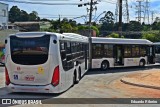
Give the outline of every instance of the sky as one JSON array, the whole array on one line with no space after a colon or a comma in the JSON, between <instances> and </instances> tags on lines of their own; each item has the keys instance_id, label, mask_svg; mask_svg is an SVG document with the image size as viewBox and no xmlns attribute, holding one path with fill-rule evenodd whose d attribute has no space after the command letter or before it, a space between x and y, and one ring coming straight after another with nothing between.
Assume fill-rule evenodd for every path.
<instances>
[{"instance_id":1,"label":"sky","mask_svg":"<svg viewBox=\"0 0 160 107\"><path fill-rule=\"evenodd\" d=\"M58 19L59 15L61 18L61 19L65 17L69 19L73 19L77 21L79 23L84 23L84 22L89 20L89 19L84 17L78 18L76 18L84 15L87 15L87 7L89 10L89 6L85 6L79 7L78 8L77 3L87 3L91 0L54 0L14 0L17 1L36 2L49 3L53 3L51 4L58 3L68 3L73 5L47 5L33 4L29 4L10 2L6 2L9 1L15 1L13 0L0 0L0 2L2 2L8 4L9 4L9 9L13 6L17 6L22 10L24 10L28 12L29 13L36 10L41 18ZM92 19L94 21L99 19L105 15L103 12L106 11L110 11L114 13L115 13L116 6L117 0L99 0L97 1L102 1L97 4L96 3L97 8L96 12L94 9ZM135 17L137 17L136 10L136 5L138 4L137 0L128 0L129 8L129 14L130 20L135 20ZM150 1L150 11L154 11L154 18L155 16L160 14L160 0L147 0L149 1ZM144 4L145 3L141 4L144 5ZM95 1L97 0L92 0ZM124 1L126 0L122 0Z\"/></svg>"}]
</instances>

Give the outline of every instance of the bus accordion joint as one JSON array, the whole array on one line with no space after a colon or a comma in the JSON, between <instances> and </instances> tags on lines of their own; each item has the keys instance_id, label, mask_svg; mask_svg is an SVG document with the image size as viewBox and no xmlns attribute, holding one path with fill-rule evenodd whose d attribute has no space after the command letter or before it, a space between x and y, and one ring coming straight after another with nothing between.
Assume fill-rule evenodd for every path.
<instances>
[{"instance_id":1,"label":"bus accordion joint","mask_svg":"<svg viewBox=\"0 0 160 107\"><path fill-rule=\"evenodd\" d=\"M57 86L59 83L59 78L60 80L59 75L60 77L59 69L59 65L55 67L52 78L52 82L51 82L53 86Z\"/></svg>"},{"instance_id":2,"label":"bus accordion joint","mask_svg":"<svg viewBox=\"0 0 160 107\"><path fill-rule=\"evenodd\" d=\"M5 81L6 85L8 85L10 84L10 80L7 68L5 66L5 75L6 83Z\"/></svg>"}]
</instances>

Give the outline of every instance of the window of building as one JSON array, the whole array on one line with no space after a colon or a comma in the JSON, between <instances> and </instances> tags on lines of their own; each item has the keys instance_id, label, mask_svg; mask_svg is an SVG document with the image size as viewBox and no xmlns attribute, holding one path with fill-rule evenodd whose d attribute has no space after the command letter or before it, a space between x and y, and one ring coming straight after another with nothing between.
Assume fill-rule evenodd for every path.
<instances>
[{"instance_id":1,"label":"window of building","mask_svg":"<svg viewBox=\"0 0 160 107\"><path fill-rule=\"evenodd\" d=\"M6 14L6 10L3 9L2 12L2 16L4 17L8 16Z\"/></svg>"}]
</instances>

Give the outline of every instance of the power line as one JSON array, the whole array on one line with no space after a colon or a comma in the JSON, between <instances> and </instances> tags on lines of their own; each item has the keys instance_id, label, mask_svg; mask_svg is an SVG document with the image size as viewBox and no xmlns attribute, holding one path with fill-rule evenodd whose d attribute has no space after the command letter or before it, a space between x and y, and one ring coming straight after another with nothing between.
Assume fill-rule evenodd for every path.
<instances>
[{"instance_id":1,"label":"power line","mask_svg":"<svg viewBox=\"0 0 160 107\"><path fill-rule=\"evenodd\" d=\"M122 0L122 12L123 20L125 23L129 23L130 19L129 18L129 13L128 0ZM116 8L115 13L115 21L118 22L119 13L117 12L119 12L119 8L120 4L119 5L119 0L117 0Z\"/></svg>"},{"instance_id":2,"label":"power line","mask_svg":"<svg viewBox=\"0 0 160 107\"><path fill-rule=\"evenodd\" d=\"M33 2L21 1L13 0L15 1L11 0L0 0L0 1L7 2L19 3L28 4L33 4L46 5L78 5L83 3L51 3L37 2Z\"/></svg>"},{"instance_id":3,"label":"power line","mask_svg":"<svg viewBox=\"0 0 160 107\"><path fill-rule=\"evenodd\" d=\"M142 2L144 1L140 0L135 1L138 2L138 5L136 6L138 10L136 12L138 15L138 17L135 17L139 20L137 21L141 23L141 19L145 17L142 17L142 13L144 13L143 8L141 8L145 6L141 4L143 3Z\"/></svg>"},{"instance_id":4,"label":"power line","mask_svg":"<svg viewBox=\"0 0 160 107\"><path fill-rule=\"evenodd\" d=\"M71 1L69 0L44 0L47 1ZM45 1L43 0L28 0L31 1Z\"/></svg>"},{"instance_id":5,"label":"power line","mask_svg":"<svg viewBox=\"0 0 160 107\"><path fill-rule=\"evenodd\" d=\"M104 2L112 4L116 4L116 2L109 0L111 1L101 0L99 1Z\"/></svg>"},{"instance_id":6,"label":"power line","mask_svg":"<svg viewBox=\"0 0 160 107\"><path fill-rule=\"evenodd\" d=\"M149 2L150 4L149 0L147 0L145 1L145 5L144 18L144 22L146 22L145 19L147 19L149 25L150 21L149 20Z\"/></svg>"},{"instance_id":7,"label":"power line","mask_svg":"<svg viewBox=\"0 0 160 107\"><path fill-rule=\"evenodd\" d=\"M59 15L53 14L39 14L37 15L48 16L57 16ZM75 16L73 17L83 16L81 15L61 15L64 16L69 16L70 17Z\"/></svg>"}]
</instances>

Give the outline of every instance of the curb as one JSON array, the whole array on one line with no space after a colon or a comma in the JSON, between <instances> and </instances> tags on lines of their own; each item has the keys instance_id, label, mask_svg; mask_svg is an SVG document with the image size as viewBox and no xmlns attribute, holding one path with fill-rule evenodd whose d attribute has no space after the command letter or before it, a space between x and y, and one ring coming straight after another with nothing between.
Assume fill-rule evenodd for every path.
<instances>
[{"instance_id":1,"label":"curb","mask_svg":"<svg viewBox=\"0 0 160 107\"><path fill-rule=\"evenodd\" d=\"M160 90L160 87L156 86L147 85L135 83L124 80L126 79L121 79L120 81L126 84L127 84L140 87L149 88L156 89Z\"/></svg>"}]
</instances>

